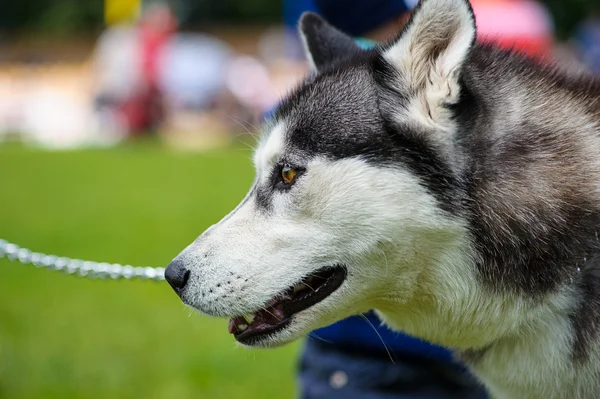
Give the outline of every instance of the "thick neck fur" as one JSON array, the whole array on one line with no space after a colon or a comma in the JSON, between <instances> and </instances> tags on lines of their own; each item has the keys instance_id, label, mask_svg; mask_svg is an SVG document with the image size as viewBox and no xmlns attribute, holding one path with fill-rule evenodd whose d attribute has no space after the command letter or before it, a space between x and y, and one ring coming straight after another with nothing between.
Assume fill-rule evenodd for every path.
<instances>
[{"instance_id":1,"label":"thick neck fur","mask_svg":"<svg viewBox=\"0 0 600 399\"><path fill-rule=\"evenodd\" d=\"M384 320L393 327L440 344L455 347L496 398L526 397L530 398L597 397L600 393L600 326L600 247L597 230L600 226L600 83L587 76L568 77L553 69L546 69L527 59L490 47L477 47L464 71L462 103L455 108L457 125L453 151L459 152L466 161L458 179L463 185L463 195L458 213L468 221L457 240L435 264L426 265L419 297L414 303L381 302L378 306Z\"/></svg>"},{"instance_id":2,"label":"thick neck fur","mask_svg":"<svg viewBox=\"0 0 600 399\"><path fill-rule=\"evenodd\" d=\"M574 376L579 368L572 361L572 335L570 314L577 308L577 300L572 287L566 287L562 290L537 299L513 295L509 293L492 293L477 282L478 276L473 271L476 263L467 249L469 244L461 242L459 230L455 225L457 235L454 240L446 240L446 250L434 250L436 261L431 258L422 258L425 271L417 281L416 296L407 302L396 300L392 297L380 298L376 306L383 321L391 327L442 345L456 349L458 355L482 381L496 398L563 398L575 382ZM421 242L424 247L433 243ZM387 292L397 292L391 287ZM415 250L422 253L424 248Z\"/></svg>"}]
</instances>

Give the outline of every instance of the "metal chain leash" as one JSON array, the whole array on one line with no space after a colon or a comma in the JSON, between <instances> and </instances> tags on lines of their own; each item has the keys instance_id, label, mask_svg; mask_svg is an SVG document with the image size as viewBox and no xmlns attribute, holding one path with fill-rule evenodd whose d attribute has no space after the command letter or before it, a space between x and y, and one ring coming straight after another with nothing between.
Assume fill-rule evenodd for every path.
<instances>
[{"instance_id":1,"label":"metal chain leash","mask_svg":"<svg viewBox=\"0 0 600 399\"><path fill-rule=\"evenodd\" d=\"M5 258L13 262L18 262L22 264L31 264L37 267L49 269L92 279L96 278L107 279L131 279L135 278L159 281L164 280L164 268L144 267L136 267L129 265L113 264L102 262L85 261L35 252L4 240L0 239L0 259Z\"/></svg>"}]
</instances>

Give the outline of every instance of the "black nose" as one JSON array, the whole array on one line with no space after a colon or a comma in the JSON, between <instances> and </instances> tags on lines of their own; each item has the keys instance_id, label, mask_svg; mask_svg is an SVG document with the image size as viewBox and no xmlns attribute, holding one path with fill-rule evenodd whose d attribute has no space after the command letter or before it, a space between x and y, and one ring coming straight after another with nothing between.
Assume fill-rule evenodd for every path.
<instances>
[{"instance_id":1,"label":"black nose","mask_svg":"<svg viewBox=\"0 0 600 399\"><path fill-rule=\"evenodd\" d=\"M180 294L189 279L190 271L185 268L182 261L176 259L170 263L167 267L165 271L165 277L166 281L170 284L177 294Z\"/></svg>"}]
</instances>

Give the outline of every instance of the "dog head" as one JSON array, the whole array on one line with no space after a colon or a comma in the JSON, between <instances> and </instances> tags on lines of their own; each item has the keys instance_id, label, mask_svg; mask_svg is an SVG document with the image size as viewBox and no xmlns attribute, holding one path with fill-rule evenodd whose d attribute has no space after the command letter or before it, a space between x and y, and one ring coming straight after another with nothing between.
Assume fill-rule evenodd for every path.
<instances>
[{"instance_id":1,"label":"dog head","mask_svg":"<svg viewBox=\"0 0 600 399\"><path fill-rule=\"evenodd\" d=\"M299 25L313 74L281 104L266 129L254 158L256 179L247 195L236 209L192 243L167 268L166 277L187 305L212 316L231 317L230 330L239 342L247 345L268 346L283 344L339 319L392 303L410 303L427 291L432 279L423 277L427 270L437 266L462 237L451 207L459 200L454 168L459 160L450 142L456 128L450 107L459 100L461 70L476 37L472 11L466 0L424 0L416 9L401 35L387 45L370 51L361 50L351 38L333 28L315 14L304 14Z\"/></svg>"}]
</instances>

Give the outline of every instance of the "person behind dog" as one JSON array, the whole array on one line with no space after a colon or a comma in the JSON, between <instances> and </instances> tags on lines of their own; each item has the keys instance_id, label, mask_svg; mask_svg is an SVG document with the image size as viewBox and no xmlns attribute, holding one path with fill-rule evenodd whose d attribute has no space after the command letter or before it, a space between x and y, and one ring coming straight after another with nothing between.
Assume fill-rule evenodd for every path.
<instances>
[{"instance_id":1,"label":"person behind dog","mask_svg":"<svg viewBox=\"0 0 600 399\"><path fill-rule=\"evenodd\" d=\"M449 350L392 331L383 326L373 312L365 315L352 317L313 332L305 344L301 358L299 371L300 395L301 399L406 398L486 398L486 391L454 359ZM487 39L495 40L497 44L516 48L531 55L541 54L546 55L550 51L552 40L552 30L548 20L549 16L540 4L530 1L509 3L498 0L482 0L472 2L480 20L479 27ZM369 47L392 38L400 32L417 0L314 0L314 10L339 29L354 36L361 46ZM522 29L506 20L516 16L528 19L527 34L520 34ZM499 25L494 16L503 18L504 22Z\"/></svg>"}]
</instances>

